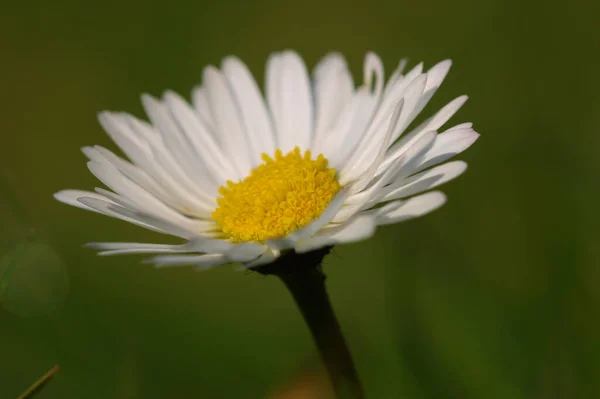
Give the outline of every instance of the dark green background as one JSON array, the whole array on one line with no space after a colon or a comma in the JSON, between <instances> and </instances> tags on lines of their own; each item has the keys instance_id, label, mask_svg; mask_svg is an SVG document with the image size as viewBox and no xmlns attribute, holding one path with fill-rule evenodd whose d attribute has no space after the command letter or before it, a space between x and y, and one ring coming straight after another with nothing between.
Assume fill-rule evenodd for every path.
<instances>
[{"instance_id":1,"label":"dark green background","mask_svg":"<svg viewBox=\"0 0 600 399\"><path fill-rule=\"evenodd\" d=\"M369 241L337 248L325 263L331 295L370 398L595 398L600 396L600 236L600 28L597 1L524 1L438 0L406 1L146 1L14 1L1 4L0 21L0 105L3 249L8 254L31 230L63 259L71 289L59 312L49 317L28 317L0 309L0 399L12 399L57 362L63 369L38 398L261 398L317 360L310 337L288 294L277 280L224 268L198 273L188 269L155 270L134 257L102 258L81 246L88 241L157 241L163 238L125 223L62 205L52 200L52 193L64 188L91 189L98 184L87 169L79 147L96 143L116 149L96 122L96 113L102 109L123 110L142 116L139 93L159 94L169 87L187 96L207 64L218 64L225 55L238 54L261 79L269 52L289 48L298 50L310 66L331 49L344 52L359 82L363 55L370 49L380 54L389 73L403 56L430 66L445 57L455 60L449 76L425 113L429 114L461 93L471 98L450 124L472 121L482 136L461 158L471 164L467 174L442 188L449 196L448 205L424 218L380 229ZM57 282L61 263L23 267L53 268L32 292Z\"/></svg>"}]
</instances>

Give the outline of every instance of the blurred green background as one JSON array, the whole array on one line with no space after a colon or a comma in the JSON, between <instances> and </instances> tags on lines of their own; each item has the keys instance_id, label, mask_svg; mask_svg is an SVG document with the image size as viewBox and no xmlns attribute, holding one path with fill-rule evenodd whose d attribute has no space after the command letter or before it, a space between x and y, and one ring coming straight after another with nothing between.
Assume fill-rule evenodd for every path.
<instances>
[{"instance_id":1,"label":"blurred green background","mask_svg":"<svg viewBox=\"0 0 600 399\"><path fill-rule=\"evenodd\" d=\"M423 218L381 229L370 241L336 248L325 264L330 292L370 398L600 398L600 211L600 32L598 3L590 0L562 1L317 1L101 2L68 0L16 2L7 1L0 14L2 143L0 147L1 257L20 256L13 272L37 277L20 299L14 291L4 294L4 309L0 309L0 398L15 398L57 362L62 369L38 398L264 398L312 367L320 368L310 336L281 282L225 267L202 273L186 269L155 270L135 257L102 258L81 246L88 241L161 241L162 237L119 221L58 204L50 195L63 188L91 189L99 184L87 170L80 146L96 144L116 148L97 123L95 114L103 109L122 110L143 116L138 94L173 89L187 96L207 64L217 64L229 53L243 58L262 83L265 59L272 50L298 49L311 68L329 50L344 52L359 82L364 52L377 51L390 72L402 56L429 66L446 57L455 60L450 75L425 112L427 116L461 93L471 98L448 126L471 120L483 137L461 157L471 165L467 174L442 188L450 196L447 206Z\"/></svg>"}]
</instances>

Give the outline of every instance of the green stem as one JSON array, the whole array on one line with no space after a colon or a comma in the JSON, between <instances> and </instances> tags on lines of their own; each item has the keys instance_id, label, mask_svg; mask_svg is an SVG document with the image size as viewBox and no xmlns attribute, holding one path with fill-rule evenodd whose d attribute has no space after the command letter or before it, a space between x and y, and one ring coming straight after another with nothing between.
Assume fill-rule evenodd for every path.
<instances>
[{"instance_id":1,"label":"green stem","mask_svg":"<svg viewBox=\"0 0 600 399\"><path fill-rule=\"evenodd\" d=\"M326 277L322 271L321 264L323 258L332 248L326 248L304 254L289 253L284 255L276 262L257 268L258 272L267 275L271 274L279 277L291 293L312 335L331 380L333 388L338 398L343 399L363 399L365 395L357 374L355 366L328 296L325 284Z\"/></svg>"}]
</instances>

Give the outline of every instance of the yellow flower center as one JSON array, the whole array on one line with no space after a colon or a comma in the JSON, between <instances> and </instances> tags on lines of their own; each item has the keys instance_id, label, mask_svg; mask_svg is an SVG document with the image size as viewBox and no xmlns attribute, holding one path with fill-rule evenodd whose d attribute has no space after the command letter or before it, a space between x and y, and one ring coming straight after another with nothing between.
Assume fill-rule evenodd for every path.
<instances>
[{"instance_id":1,"label":"yellow flower center","mask_svg":"<svg viewBox=\"0 0 600 399\"><path fill-rule=\"evenodd\" d=\"M293 151L283 155L280 149L276 150L274 159L266 154L262 154L263 163L251 171L250 175L240 182L227 181L219 190L218 206L212 216L226 236L233 242L260 241L283 237L304 226L318 218L341 187L336 177L336 170L328 167L328 160L322 154L313 160L309 150L302 155L298 146Z\"/></svg>"}]
</instances>

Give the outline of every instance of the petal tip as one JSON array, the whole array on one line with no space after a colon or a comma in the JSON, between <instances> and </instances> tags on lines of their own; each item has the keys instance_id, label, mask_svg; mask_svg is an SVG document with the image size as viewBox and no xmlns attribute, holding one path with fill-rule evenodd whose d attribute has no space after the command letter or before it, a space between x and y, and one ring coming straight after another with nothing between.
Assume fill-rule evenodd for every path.
<instances>
[{"instance_id":1,"label":"petal tip","mask_svg":"<svg viewBox=\"0 0 600 399\"><path fill-rule=\"evenodd\" d=\"M61 202L65 202L65 197L70 190L61 190L53 194L53 198Z\"/></svg>"}]
</instances>

